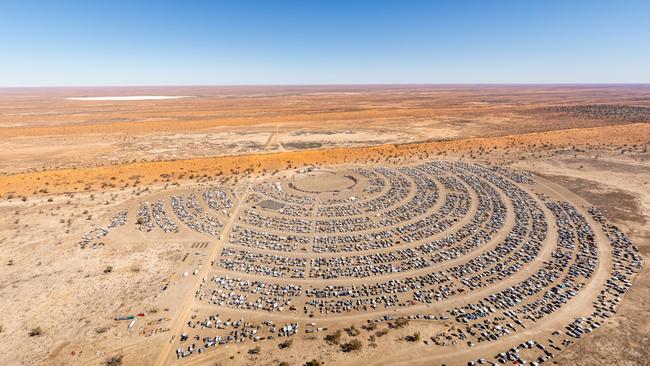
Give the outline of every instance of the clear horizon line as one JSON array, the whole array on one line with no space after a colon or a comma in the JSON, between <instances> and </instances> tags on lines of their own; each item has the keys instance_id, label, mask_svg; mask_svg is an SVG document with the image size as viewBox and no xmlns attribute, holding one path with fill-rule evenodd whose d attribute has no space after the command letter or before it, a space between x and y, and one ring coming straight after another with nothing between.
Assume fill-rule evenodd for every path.
<instances>
[{"instance_id":1,"label":"clear horizon line","mask_svg":"<svg viewBox=\"0 0 650 366\"><path fill-rule=\"evenodd\" d=\"M331 86L527 86L579 86L583 85L596 86L632 85L637 86L650 86L650 82L469 82L447 83L423 82L419 83L405 82L392 83L390 82L367 82L365 83L306 83L302 84L298 83L294 84L272 83L264 84L260 83L230 84L125 84L121 85L105 84L58 85L0 85L0 89L59 88L133 88L176 87L308 87Z\"/></svg>"}]
</instances>

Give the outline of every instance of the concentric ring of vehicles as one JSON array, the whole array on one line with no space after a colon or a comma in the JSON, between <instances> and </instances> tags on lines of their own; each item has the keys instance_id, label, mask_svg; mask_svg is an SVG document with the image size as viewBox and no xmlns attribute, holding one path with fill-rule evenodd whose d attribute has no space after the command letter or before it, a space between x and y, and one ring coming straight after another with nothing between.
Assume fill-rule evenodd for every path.
<instances>
[{"instance_id":1,"label":"concentric ring of vehicles","mask_svg":"<svg viewBox=\"0 0 650 366\"><path fill-rule=\"evenodd\" d=\"M419 345L430 348L427 356L416 361L425 364L467 364L521 362L542 363L599 326L614 313L643 262L631 241L597 210L572 193L541 178L502 167L459 162L435 161L419 165L388 167L337 167L304 169L238 186L214 186L146 198L117 213L108 227L95 229L80 242L85 249L118 230L138 230L145 240L187 240L186 271L177 274L193 282L185 298L178 299L179 309L170 327L171 339L162 349L157 364L208 359L223 345L238 342L274 342L301 334L330 331L351 324L374 329L370 324L426 323ZM382 358L381 363L399 363L409 350L406 346Z\"/></svg>"}]
</instances>

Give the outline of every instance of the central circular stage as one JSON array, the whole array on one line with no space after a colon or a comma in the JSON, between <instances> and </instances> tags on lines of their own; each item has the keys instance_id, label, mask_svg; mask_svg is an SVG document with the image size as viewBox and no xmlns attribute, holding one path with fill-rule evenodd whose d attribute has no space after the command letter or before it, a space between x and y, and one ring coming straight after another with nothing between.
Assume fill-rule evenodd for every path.
<instances>
[{"instance_id":1,"label":"central circular stage","mask_svg":"<svg viewBox=\"0 0 650 366\"><path fill-rule=\"evenodd\" d=\"M296 189L305 192L313 193L338 192L354 187L356 183L355 179L351 176L329 171L313 171L315 172L299 173L293 179Z\"/></svg>"}]
</instances>

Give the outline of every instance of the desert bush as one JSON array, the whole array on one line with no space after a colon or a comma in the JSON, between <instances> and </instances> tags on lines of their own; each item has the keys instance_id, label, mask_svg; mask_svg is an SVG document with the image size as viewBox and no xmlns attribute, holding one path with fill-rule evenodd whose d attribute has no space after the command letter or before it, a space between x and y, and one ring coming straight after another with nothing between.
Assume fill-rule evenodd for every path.
<instances>
[{"instance_id":1,"label":"desert bush","mask_svg":"<svg viewBox=\"0 0 650 366\"><path fill-rule=\"evenodd\" d=\"M36 327L32 329L31 329L29 333L27 334L31 337L38 336L42 334L43 332L41 328L40 327Z\"/></svg>"},{"instance_id":2,"label":"desert bush","mask_svg":"<svg viewBox=\"0 0 650 366\"><path fill-rule=\"evenodd\" d=\"M368 331L373 331L377 329L377 323L373 322L371 322L363 326L364 329Z\"/></svg>"},{"instance_id":3,"label":"desert bush","mask_svg":"<svg viewBox=\"0 0 650 366\"><path fill-rule=\"evenodd\" d=\"M409 320L404 318L400 318L391 323L391 327L398 329L409 325Z\"/></svg>"},{"instance_id":4,"label":"desert bush","mask_svg":"<svg viewBox=\"0 0 650 366\"><path fill-rule=\"evenodd\" d=\"M308 361L305 364L305 366L322 366L322 362L318 361L320 360L312 359L314 360Z\"/></svg>"},{"instance_id":5,"label":"desert bush","mask_svg":"<svg viewBox=\"0 0 650 366\"><path fill-rule=\"evenodd\" d=\"M330 345L339 344L341 336L341 331L339 330L338 329L335 333L329 334L324 337L325 341Z\"/></svg>"},{"instance_id":6,"label":"desert bush","mask_svg":"<svg viewBox=\"0 0 650 366\"><path fill-rule=\"evenodd\" d=\"M381 337L387 334L390 331L387 329L383 329L378 331L374 334L378 337Z\"/></svg>"},{"instance_id":7,"label":"desert bush","mask_svg":"<svg viewBox=\"0 0 650 366\"><path fill-rule=\"evenodd\" d=\"M358 330L354 325L352 325L348 328L345 328L346 333L350 336L354 337L360 334L359 328Z\"/></svg>"},{"instance_id":8,"label":"desert bush","mask_svg":"<svg viewBox=\"0 0 650 366\"><path fill-rule=\"evenodd\" d=\"M415 342L419 341L421 337L420 336L420 332L416 332L412 335L407 335L405 338L406 341L411 342Z\"/></svg>"},{"instance_id":9,"label":"desert bush","mask_svg":"<svg viewBox=\"0 0 650 366\"><path fill-rule=\"evenodd\" d=\"M344 352L358 351L361 350L363 345L362 342L357 339L353 339L348 342L341 345L341 350Z\"/></svg>"},{"instance_id":10,"label":"desert bush","mask_svg":"<svg viewBox=\"0 0 650 366\"><path fill-rule=\"evenodd\" d=\"M290 348L293 342L293 340L291 339L289 339L283 342L278 345L279 348L282 349Z\"/></svg>"},{"instance_id":11,"label":"desert bush","mask_svg":"<svg viewBox=\"0 0 650 366\"><path fill-rule=\"evenodd\" d=\"M123 360L123 355L118 355L116 356L111 356L106 359L104 363L105 366L117 366L122 365Z\"/></svg>"},{"instance_id":12,"label":"desert bush","mask_svg":"<svg viewBox=\"0 0 650 366\"><path fill-rule=\"evenodd\" d=\"M107 274L107 273L111 273L113 271L113 267L111 266L107 266L104 270L103 272Z\"/></svg>"},{"instance_id":13,"label":"desert bush","mask_svg":"<svg viewBox=\"0 0 650 366\"><path fill-rule=\"evenodd\" d=\"M261 352L261 348L259 346L255 346L257 347L248 350L248 353L252 355L256 355L260 353Z\"/></svg>"}]
</instances>

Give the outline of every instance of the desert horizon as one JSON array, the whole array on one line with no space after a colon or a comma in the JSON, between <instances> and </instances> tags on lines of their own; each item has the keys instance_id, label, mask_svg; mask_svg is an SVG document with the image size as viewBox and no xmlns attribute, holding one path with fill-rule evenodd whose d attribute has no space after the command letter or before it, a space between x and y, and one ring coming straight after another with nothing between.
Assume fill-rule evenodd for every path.
<instances>
[{"instance_id":1,"label":"desert horizon","mask_svg":"<svg viewBox=\"0 0 650 366\"><path fill-rule=\"evenodd\" d=\"M0 242L0 365L89 366L390 366L650 365L650 268L650 78L647 16L650 6L646 1L583 0L530 2L446 0L432 2L368 1L129 1L93 2L26 0L3 3L0 14Z\"/></svg>"}]
</instances>

